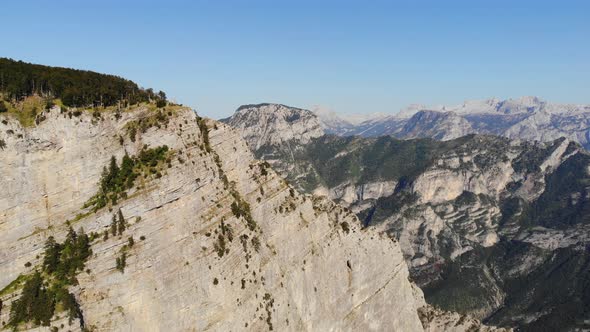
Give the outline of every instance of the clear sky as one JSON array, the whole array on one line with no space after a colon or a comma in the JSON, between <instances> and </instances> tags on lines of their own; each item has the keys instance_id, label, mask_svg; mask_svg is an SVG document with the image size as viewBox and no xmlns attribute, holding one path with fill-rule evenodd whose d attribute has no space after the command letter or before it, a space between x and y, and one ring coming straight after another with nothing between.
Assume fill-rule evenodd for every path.
<instances>
[{"instance_id":1,"label":"clear sky","mask_svg":"<svg viewBox=\"0 0 590 332\"><path fill-rule=\"evenodd\" d=\"M86 69L119 75L134 80L142 86L166 91L170 98L195 108L205 115L216 118L230 115L242 103L276 102L306 108L319 104L341 113L394 112L411 103L436 104L457 104L467 99L504 98L533 95L555 102L590 103L590 1L545 0L393 1L307 1L254 0L232 1L113 1L41 1L2 1L0 55L29 62Z\"/></svg>"}]
</instances>

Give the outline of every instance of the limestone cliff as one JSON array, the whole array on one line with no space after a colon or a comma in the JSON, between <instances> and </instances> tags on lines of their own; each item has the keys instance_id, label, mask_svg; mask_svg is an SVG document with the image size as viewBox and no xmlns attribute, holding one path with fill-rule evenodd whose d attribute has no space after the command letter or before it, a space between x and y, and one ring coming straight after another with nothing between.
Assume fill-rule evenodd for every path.
<instances>
[{"instance_id":1,"label":"limestone cliff","mask_svg":"<svg viewBox=\"0 0 590 332\"><path fill-rule=\"evenodd\" d=\"M144 106L123 112L77 113L60 111L59 106L44 112L38 126L24 128L13 118L1 115L0 138L5 143L0 152L0 184L4 189L0 194L0 312L0 321L7 325L10 318L10 308L21 292L23 281L42 266L44 243L50 235L62 242L70 225L77 230L82 228L90 234L92 254L69 288L79 305L81 316L69 327L65 313L57 308L50 325L58 328L100 330L220 330L275 330L279 331L366 330L421 331L423 326L416 311L425 304L408 281L408 271L397 242L374 229L362 228L354 213L326 199L298 193L263 162L255 161L241 137L224 124L199 118L192 110L177 107L159 110ZM134 158L147 149L167 145L166 160L143 167L124 195L100 205L89 204L98 192L100 182L112 157L117 163L128 155ZM120 209L124 228L111 235L113 220ZM19 327L34 330L31 322Z\"/></svg>"}]
</instances>

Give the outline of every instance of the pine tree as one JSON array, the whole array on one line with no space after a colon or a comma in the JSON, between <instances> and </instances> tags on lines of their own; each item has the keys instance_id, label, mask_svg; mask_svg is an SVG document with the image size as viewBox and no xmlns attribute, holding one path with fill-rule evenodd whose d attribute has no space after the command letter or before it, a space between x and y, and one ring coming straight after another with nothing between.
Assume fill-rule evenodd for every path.
<instances>
[{"instance_id":1,"label":"pine tree","mask_svg":"<svg viewBox=\"0 0 590 332\"><path fill-rule=\"evenodd\" d=\"M80 228L77 239L76 249L79 263L77 267L82 270L84 264L83 262L89 257L91 253L90 246L90 240L88 236L85 232L83 228Z\"/></svg>"},{"instance_id":2,"label":"pine tree","mask_svg":"<svg viewBox=\"0 0 590 332\"><path fill-rule=\"evenodd\" d=\"M58 266L60 258L60 246L55 240L53 236L50 236L46 241L44 248L45 252L44 251L43 267L49 274L55 272Z\"/></svg>"},{"instance_id":3,"label":"pine tree","mask_svg":"<svg viewBox=\"0 0 590 332\"><path fill-rule=\"evenodd\" d=\"M77 240L77 234L71 226L69 226L68 232L66 236L65 244L69 244L73 246L76 242Z\"/></svg>"},{"instance_id":4,"label":"pine tree","mask_svg":"<svg viewBox=\"0 0 590 332\"><path fill-rule=\"evenodd\" d=\"M107 193L109 188L108 189L109 173L105 165L103 168L103 170L101 176L100 184L102 193L105 194Z\"/></svg>"},{"instance_id":5,"label":"pine tree","mask_svg":"<svg viewBox=\"0 0 590 332\"><path fill-rule=\"evenodd\" d=\"M117 224L116 217L114 214L112 219L111 226L111 230L112 236L116 236L117 234Z\"/></svg>"},{"instance_id":6,"label":"pine tree","mask_svg":"<svg viewBox=\"0 0 590 332\"><path fill-rule=\"evenodd\" d=\"M121 181L123 186L127 188L131 188L133 184L134 179L133 172L134 163L127 153L126 153L123 158L122 160L120 172Z\"/></svg>"},{"instance_id":7,"label":"pine tree","mask_svg":"<svg viewBox=\"0 0 590 332\"><path fill-rule=\"evenodd\" d=\"M119 235L122 235L126 227L125 224L125 220L122 213L121 209L119 209L118 212L118 231Z\"/></svg>"},{"instance_id":8,"label":"pine tree","mask_svg":"<svg viewBox=\"0 0 590 332\"><path fill-rule=\"evenodd\" d=\"M116 157L112 156L110 161L108 177L108 188L111 190L116 189L116 184L119 173L119 168L117 164Z\"/></svg>"}]
</instances>

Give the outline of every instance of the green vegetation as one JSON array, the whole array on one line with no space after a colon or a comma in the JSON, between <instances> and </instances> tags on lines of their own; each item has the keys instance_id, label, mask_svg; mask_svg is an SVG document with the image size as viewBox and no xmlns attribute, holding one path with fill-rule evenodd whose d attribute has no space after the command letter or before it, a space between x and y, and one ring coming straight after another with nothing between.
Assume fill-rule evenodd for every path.
<instances>
[{"instance_id":1,"label":"green vegetation","mask_svg":"<svg viewBox=\"0 0 590 332\"><path fill-rule=\"evenodd\" d=\"M459 207L468 206L473 204L478 201L477 200L477 195L472 192L468 191L463 191L453 202L454 207Z\"/></svg>"},{"instance_id":2,"label":"green vegetation","mask_svg":"<svg viewBox=\"0 0 590 332\"><path fill-rule=\"evenodd\" d=\"M40 115L42 110L44 109L47 102L52 100L36 96L30 96L17 101L7 102L2 102L0 98L0 103L6 108L6 112L16 118L20 122L23 127L29 127L39 123L45 119L44 116Z\"/></svg>"},{"instance_id":3,"label":"green vegetation","mask_svg":"<svg viewBox=\"0 0 590 332\"><path fill-rule=\"evenodd\" d=\"M388 197L380 197L372 208L363 211L358 214L359 219L363 221L363 226L374 225L386 219L392 215L401 212L404 207L412 206L416 202L418 198L417 194L412 193L408 190L404 190L400 189L399 191ZM403 181L398 184L398 188L404 188L405 184Z\"/></svg>"},{"instance_id":4,"label":"green vegetation","mask_svg":"<svg viewBox=\"0 0 590 332\"><path fill-rule=\"evenodd\" d=\"M113 215L112 220L110 227L110 229L112 236L121 235L122 235L126 228L126 223L124 218L120 209L119 209L117 215ZM105 240L108 239L108 231L105 231Z\"/></svg>"},{"instance_id":5,"label":"green vegetation","mask_svg":"<svg viewBox=\"0 0 590 332\"><path fill-rule=\"evenodd\" d=\"M460 256L454 262L442 267L441 276L433 283L423 289L428 303L453 311L464 313L487 306L493 307L497 305L497 289L506 296L502 304L486 321L489 325L500 326L519 326L518 331L546 331L579 330L585 326L584 319L588 316L590 305L590 295L588 291L590 279L590 253L586 250L580 250L572 247L553 250L545 250L524 242L503 240L495 246L487 248L477 248ZM532 323L529 317L535 317Z\"/></svg>"},{"instance_id":6,"label":"green vegetation","mask_svg":"<svg viewBox=\"0 0 590 332\"><path fill-rule=\"evenodd\" d=\"M267 316L265 320L268 326L269 330L269 331L273 331L272 317L272 313L274 305L274 300L270 294L266 292L262 300L267 303L265 303L265 309Z\"/></svg>"},{"instance_id":7,"label":"green vegetation","mask_svg":"<svg viewBox=\"0 0 590 332\"><path fill-rule=\"evenodd\" d=\"M266 176L268 173L267 169L271 168L270 167L270 165L267 161L263 161L259 163L260 172L262 176ZM261 194L263 194L263 191L261 191Z\"/></svg>"},{"instance_id":8,"label":"green vegetation","mask_svg":"<svg viewBox=\"0 0 590 332\"><path fill-rule=\"evenodd\" d=\"M222 220L220 224L222 235L226 236L231 243L233 240L233 230L231 226L232 225L227 224Z\"/></svg>"},{"instance_id":9,"label":"green vegetation","mask_svg":"<svg viewBox=\"0 0 590 332\"><path fill-rule=\"evenodd\" d=\"M128 136L132 142L135 142L137 133L139 132L144 133L150 128L154 127L159 128L168 124L170 119L170 115L172 115L172 111L166 112L166 109L155 109L147 116L139 119L128 123L125 126Z\"/></svg>"},{"instance_id":10,"label":"green vegetation","mask_svg":"<svg viewBox=\"0 0 590 332\"><path fill-rule=\"evenodd\" d=\"M219 234L217 238L217 240L214 244L214 249L217 253L220 258L223 257L223 256L229 249L226 248L226 244L224 236L221 234Z\"/></svg>"},{"instance_id":11,"label":"green vegetation","mask_svg":"<svg viewBox=\"0 0 590 332\"><path fill-rule=\"evenodd\" d=\"M9 325L15 328L21 323L31 322L35 325L48 326L56 310L65 310L71 322L74 318L79 318L83 326L82 313L74 296L66 290L68 286L77 284L76 274L84 269L85 262L92 252L90 248L90 240L83 230L76 232L70 227L64 243L57 243L53 237L49 237L45 244L42 271L36 270L32 275L27 277L20 276L9 287L11 291L24 280L24 286L19 298L13 302L11 307ZM5 287L4 292L9 290Z\"/></svg>"},{"instance_id":12,"label":"green vegetation","mask_svg":"<svg viewBox=\"0 0 590 332\"><path fill-rule=\"evenodd\" d=\"M126 266L126 261L127 257L126 250L122 250L119 257L116 258L116 269L122 273L123 273ZM126 249L126 247L123 248Z\"/></svg>"},{"instance_id":13,"label":"green vegetation","mask_svg":"<svg viewBox=\"0 0 590 332\"><path fill-rule=\"evenodd\" d=\"M233 214L237 218L243 217L247 224L247 226L251 231L255 230L257 225L256 221L252 218L249 204L238 195L236 190L231 192L235 200L231 205L231 209Z\"/></svg>"},{"instance_id":14,"label":"green vegetation","mask_svg":"<svg viewBox=\"0 0 590 332\"><path fill-rule=\"evenodd\" d=\"M156 102L156 107L161 108L165 107L167 104L165 97L164 99L158 99Z\"/></svg>"},{"instance_id":15,"label":"green vegetation","mask_svg":"<svg viewBox=\"0 0 590 332\"><path fill-rule=\"evenodd\" d=\"M202 135L202 138L203 142L206 152L210 153L211 152L211 148L209 140L209 129L207 126L206 121L205 119L198 116L197 116L196 120L200 131Z\"/></svg>"},{"instance_id":16,"label":"green vegetation","mask_svg":"<svg viewBox=\"0 0 590 332\"><path fill-rule=\"evenodd\" d=\"M229 253L229 249L227 246L226 237L229 242L233 242L233 230L231 225L225 223L223 218L219 226L221 232L218 236L214 245L214 249L217 253L220 258L225 254Z\"/></svg>"},{"instance_id":17,"label":"green vegetation","mask_svg":"<svg viewBox=\"0 0 590 332\"><path fill-rule=\"evenodd\" d=\"M28 276L20 274L16 279L11 282L1 290L0 291L0 296L3 296L11 293L15 291L21 287L23 285L27 278L27 277Z\"/></svg>"},{"instance_id":18,"label":"green vegetation","mask_svg":"<svg viewBox=\"0 0 590 332\"><path fill-rule=\"evenodd\" d=\"M91 255L90 242L89 238L81 228L78 234L70 227L69 231L63 244L57 243L53 237L49 237L45 244L45 251L43 263L43 268L46 272L55 276L56 278L69 284L76 284L75 276L78 271L83 271L85 260Z\"/></svg>"},{"instance_id":19,"label":"green vegetation","mask_svg":"<svg viewBox=\"0 0 590 332\"><path fill-rule=\"evenodd\" d=\"M251 240L252 247L254 248L256 252L259 252L260 250L261 244L259 238L257 236L253 236Z\"/></svg>"},{"instance_id":20,"label":"green vegetation","mask_svg":"<svg viewBox=\"0 0 590 332\"><path fill-rule=\"evenodd\" d=\"M312 141L300 149L287 149L283 151L281 147L264 147L254 153L260 158L267 154L277 155L283 162L293 164L295 171L291 171L287 179L297 184L300 189L310 193L319 185L334 187L346 181L365 183L375 181L394 180L410 182L430 166L438 157L474 140L472 135L449 141L437 141L429 139L401 140L386 136L377 138L343 137L325 135Z\"/></svg>"},{"instance_id":21,"label":"green vegetation","mask_svg":"<svg viewBox=\"0 0 590 332\"><path fill-rule=\"evenodd\" d=\"M61 99L64 105L71 106L111 106L120 103L130 105L153 100L165 103L166 95L162 92L156 93L151 89L142 89L134 82L112 75L107 75L89 71L32 64L5 58L0 58L0 75L3 79L0 83L0 92L14 100L21 100L27 96L38 95Z\"/></svg>"},{"instance_id":22,"label":"green vegetation","mask_svg":"<svg viewBox=\"0 0 590 332\"><path fill-rule=\"evenodd\" d=\"M590 163L590 155L583 153L578 153L565 161L552 173L546 177L546 187L544 193L531 205L531 224L539 224L546 227L557 228L566 228L576 224L590 224L590 196L589 192L590 184L590 176L587 170Z\"/></svg>"},{"instance_id":23,"label":"green vegetation","mask_svg":"<svg viewBox=\"0 0 590 332\"><path fill-rule=\"evenodd\" d=\"M31 321L36 325L48 326L55 309L55 298L44 284L44 281L40 273L37 271L25 283L21 296L11 305L10 319L9 324L16 327L21 322L27 322Z\"/></svg>"},{"instance_id":24,"label":"green vegetation","mask_svg":"<svg viewBox=\"0 0 590 332\"><path fill-rule=\"evenodd\" d=\"M144 147L136 157L132 157L125 155L122 159L121 166L119 166L114 156L110 160L109 167L104 167L103 171L99 184L99 192L88 201L84 207L88 207L93 206L94 211L106 206L110 202L115 206L119 199L125 199L127 196L127 190L133 188L135 181L142 174L144 178L152 175L156 176L160 174L159 167L169 156L169 148L165 145L155 148L148 149Z\"/></svg>"},{"instance_id":25,"label":"green vegetation","mask_svg":"<svg viewBox=\"0 0 590 332\"><path fill-rule=\"evenodd\" d=\"M513 160L512 165L513 169L517 172L525 173L538 172L540 171L540 166L545 160L548 157L552 154L563 141L565 139L561 139L557 140L547 146L541 143L525 143L526 147L523 153Z\"/></svg>"},{"instance_id":26,"label":"green vegetation","mask_svg":"<svg viewBox=\"0 0 590 332\"><path fill-rule=\"evenodd\" d=\"M137 129L135 126L131 126L128 130L128 135L131 141L134 142L136 141Z\"/></svg>"},{"instance_id":27,"label":"green vegetation","mask_svg":"<svg viewBox=\"0 0 590 332\"><path fill-rule=\"evenodd\" d=\"M343 222L341 222L340 225L343 231L347 234L349 234L350 230L350 228L349 224L345 221Z\"/></svg>"},{"instance_id":28,"label":"green vegetation","mask_svg":"<svg viewBox=\"0 0 590 332\"><path fill-rule=\"evenodd\" d=\"M249 238L250 237L246 234L242 234L239 238L243 248L243 250L246 254L247 252L247 241Z\"/></svg>"},{"instance_id":29,"label":"green vegetation","mask_svg":"<svg viewBox=\"0 0 590 332\"><path fill-rule=\"evenodd\" d=\"M234 199L234 201L231 205L231 210L234 216L239 219L241 216L245 220L248 228L252 231L256 230L257 225L256 221L253 219L249 203L244 200L239 193L235 188L235 182L229 183L227 180L227 176L223 175L224 184ZM217 165L221 175L222 170L221 166Z\"/></svg>"}]
</instances>

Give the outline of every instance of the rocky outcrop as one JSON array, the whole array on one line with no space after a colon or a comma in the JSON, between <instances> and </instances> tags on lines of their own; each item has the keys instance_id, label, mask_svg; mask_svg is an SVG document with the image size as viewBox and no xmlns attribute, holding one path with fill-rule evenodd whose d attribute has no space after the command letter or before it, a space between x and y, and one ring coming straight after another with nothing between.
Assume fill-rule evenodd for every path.
<instances>
[{"instance_id":1,"label":"rocky outcrop","mask_svg":"<svg viewBox=\"0 0 590 332\"><path fill-rule=\"evenodd\" d=\"M285 144L290 144L295 146L298 144L306 144L313 138L318 137L324 134L320 123L315 115L310 111L278 104L258 104L256 105L245 105L240 107L231 118L220 120L241 131L242 136L253 150L258 150L265 146L279 146Z\"/></svg>"},{"instance_id":2,"label":"rocky outcrop","mask_svg":"<svg viewBox=\"0 0 590 332\"><path fill-rule=\"evenodd\" d=\"M379 182L372 182L359 185L348 183L344 183L333 188L327 189L329 188L322 187L315 189L314 193L318 195L326 196L333 200L337 200L340 204L347 207L351 207L353 211L358 212L368 208L367 202L375 200L381 197L384 197L392 195L396 186L396 181L381 181Z\"/></svg>"},{"instance_id":3,"label":"rocky outcrop","mask_svg":"<svg viewBox=\"0 0 590 332\"><path fill-rule=\"evenodd\" d=\"M408 280L408 271L398 243L374 228L362 228L355 214L327 199L298 193L263 162L256 161L239 135L224 124L199 118L192 110L171 107L164 111L140 107L123 113L105 111L93 116L86 112L72 116L55 108L44 113L44 121L32 128L23 128L13 118L2 116L0 138L7 144L0 152L0 183L5 190L0 194L0 283L3 308L0 312L0 321L8 322L10 305L18 296L22 283L10 283L20 275L25 277L41 266L44 242L51 235L62 241L69 225L92 234L92 254L70 288L80 306L85 327L91 330L352 330L420 331L424 328L419 319L417 309L424 306ZM95 210L85 204L98 190L99 179L112 156L119 161L126 154L134 157L146 148L164 145L169 148L168 160L152 172L150 168L122 198ZM123 232L109 236L113 216L120 210L126 221ZM301 129L288 132L304 140L318 133ZM57 312L50 326L68 325L65 314ZM268 134L263 141L276 142L284 139ZM118 258L125 252L126 263L121 269ZM79 329L75 322L69 329Z\"/></svg>"}]
</instances>

